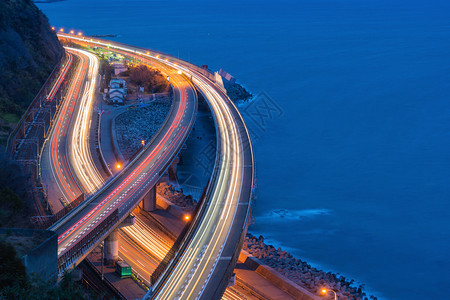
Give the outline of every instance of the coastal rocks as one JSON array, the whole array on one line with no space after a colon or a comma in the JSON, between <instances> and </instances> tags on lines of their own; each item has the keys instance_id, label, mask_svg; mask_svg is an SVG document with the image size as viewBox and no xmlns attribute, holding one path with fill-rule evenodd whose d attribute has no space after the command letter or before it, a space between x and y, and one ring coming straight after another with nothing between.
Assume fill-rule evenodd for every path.
<instances>
[{"instance_id":1,"label":"coastal rocks","mask_svg":"<svg viewBox=\"0 0 450 300\"><path fill-rule=\"evenodd\" d=\"M194 210L197 203L193 200L192 196L188 195L188 196L184 195L182 189L178 190L177 190L170 184L163 182L162 182L157 185L157 193L171 202L176 205L188 211L192 211Z\"/></svg>"},{"instance_id":2,"label":"coastal rocks","mask_svg":"<svg viewBox=\"0 0 450 300\"><path fill-rule=\"evenodd\" d=\"M142 148L141 140L144 140L148 142L157 132L164 122L170 110L171 105L171 101L168 96L164 99L156 100L150 103L145 107L130 109L118 116L115 121L115 126L117 142L120 150L126 160L130 159L134 154Z\"/></svg>"},{"instance_id":3,"label":"coastal rocks","mask_svg":"<svg viewBox=\"0 0 450 300\"><path fill-rule=\"evenodd\" d=\"M262 236L256 237L248 233L242 248L261 261L289 279L313 293L318 294L321 287L326 286L335 290L339 300L349 299L356 300L363 300L368 299L363 291L363 286L361 285L358 287L353 286L355 280L349 280L342 276L329 272L325 272L312 267L307 263L294 257L286 251L283 251L279 246L277 250L271 245L266 245ZM370 295L370 299L378 299Z\"/></svg>"}]
</instances>

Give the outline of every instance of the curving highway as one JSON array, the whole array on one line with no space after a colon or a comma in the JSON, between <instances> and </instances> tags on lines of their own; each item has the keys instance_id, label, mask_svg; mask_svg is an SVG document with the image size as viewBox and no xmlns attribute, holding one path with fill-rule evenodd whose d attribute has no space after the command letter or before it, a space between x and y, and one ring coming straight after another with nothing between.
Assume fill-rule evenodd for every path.
<instances>
[{"instance_id":1,"label":"curving highway","mask_svg":"<svg viewBox=\"0 0 450 300\"><path fill-rule=\"evenodd\" d=\"M84 194L91 194L100 188L104 180L94 163L90 149L89 140L89 133L92 122L92 114L96 95L99 66L99 59L94 55L86 51L65 47L71 52L76 53L81 57L88 58L88 69L85 76L83 93L80 94L80 98L78 102L77 109L74 114L73 127L70 131L69 137L67 141L70 149L68 153L69 164L77 181L82 189Z\"/></svg>"},{"instance_id":2,"label":"curving highway","mask_svg":"<svg viewBox=\"0 0 450 300\"><path fill-rule=\"evenodd\" d=\"M101 188L98 192L50 229L56 231L58 235L58 246L59 268L60 275L66 270L74 266L86 256L88 252L106 237L132 210L156 183L178 153L191 130L195 116L197 104L197 98L192 86L184 77L173 71L170 75L171 81L174 87L175 98L171 113L154 141L148 144L140 154L111 181Z\"/></svg>"},{"instance_id":3,"label":"curving highway","mask_svg":"<svg viewBox=\"0 0 450 300\"><path fill-rule=\"evenodd\" d=\"M78 97L83 85L85 76L89 66L89 62L86 56L79 54L78 52L66 49L71 58L76 57L78 61L75 72L65 95L65 99L55 117L53 126L49 137L45 142L42 153L40 162L41 174L41 179L43 183L47 188L48 198L52 199L53 209L58 211L81 195L82 191L73 175L68 159L68 153L71 146L68 142L68 138L73 117L74 112L76 109Z\"/></svg>"},{"instance_id":4,"label":"curving highway","mask_svg":"<svg viewBox=\"0 0 450 300\"><path fill-rule=\"evenodd\" d=\"M50 152L48 146L45 152L48 156L48 160L43 159L41 163L44 167L43 177L47 179L47 184L51 184L51 179L55 180L54 185L58 188L63 187L69 196L64 203L73 201L73 196L80 192L78 186L68 179L74 178L85 194L93 193L105 182L94 163L88 142L88 135L92 120L91 119L97 83L98 65L98 58L91 53L82 50L66 47L70 64L73 55L80 62L73 78L72 83L66 96L67 100L61 108L61 113L55 117L55 128L52 132L50 139L51 144L55 145L55 151ZM161 237L159 233L152 229L139 218L136 218L136 225L122 228L119 233L120 246L119 255L131 263L133 268L146 283L150 284L150 275L167 253L173 243L171 239ZM48 101L51 101L57 88L53 88L49 95ZM62 161L69 166L62 169ZM62 179L58 180L57 173ZM77 84L83 86L77 88ZM49 161L49 165L44 164ZM50 168L52 172L47 172Z\"/></svg>"},{"instance_id":5,"label":"curving highway","mask_svg":"<svg viewBox=\"0 0 450 300\"><path fill-rule=\"evenodd\" d=\"M247 222L250 210L250 201L253 184L253 156L249 138L245 125L238 111L226 95L206 78L192 70L183 67L182 71L191 75L194 83L206 98L214 115L218 137L218 151L215 171L205 211L198 221L198 225L187 244L175 267L171 270L170 274L147 295L153 299L216 299L222 295L227 285L242 245L242 240L247 229Z\"/></svg>"},{"instance_id":6,"label":"curving highway","mask_svg":"<svg viewBox=\"0 0 450 300\"><path fill-rule=\"evenodd\" d=\"M163 54L104 40L74 37L60 34L61 37L89 44L127 52L133 55L138 55L144 60L156 60L176 69L188 76L208 101L214 117L218 136L218 149L216 165L210 185L208 189L205 203L193 222L193 226L176 258L168 270L149 291L145 297L155 299L215 299L221 297L227 285L242 245L247 227L247 223L250 212L250 203L253 184L253 156L249 136L244 122L237 109L226 95L212 81L195 67L185 62Z\"/></svg>"}]
</instances>

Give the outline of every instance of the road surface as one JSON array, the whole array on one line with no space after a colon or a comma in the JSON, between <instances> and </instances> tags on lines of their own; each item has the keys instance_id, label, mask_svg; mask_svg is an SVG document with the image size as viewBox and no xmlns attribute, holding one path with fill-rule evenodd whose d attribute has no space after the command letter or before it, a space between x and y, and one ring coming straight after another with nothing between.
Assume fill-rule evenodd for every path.
<instances>
[{"instance_id":1,"label":"road surface","mask_svg":"<svg viewBox=\"0 0 450 300\"><path fill-rule=\"evenodd\" d=\"M45 142L42 153L40 162L41 172L41 181L46 188L49 201L52 203L53 210L56 212L60 210L68 203L73 201L83 193L70 168L67 154L70 147L68 140L71 124L74 118L73 115L77 105L80 92L84 84L84 80L89 66L89 61L86 56L71 50L67 50L70 57L77 56L78 63L72 79L71 80L63 101L54 119L54 123L48 139Z\"/></svg>"},{"instance_id":2,"label":"road surface","mask_svg":"<svg viewBox=\"0 0 450 300\"><path fill-rule=\"evenodd\" d=\"M218 154L215 168L205 203L194 222L194 226L183 245L174 263L155 285L151 288L146 296L153 299L213 299L222 297L242 245L250 212L250 203L253 184L253 156L249 136L244 122L237 109L226 95L211 80L189 64L171 57L153 53L146 50L108 41L87 39L59 34L64 37L95 45L116 49L140 56L144 59L160 61L190 77L196 86L204 95L212 109L218 134ZM102 204L112 199L119 205L130 206L123 198L128 199L114 189L103 202L96 203L96 210L88 209L81 212L78 223L60 227L59 231L60 254L88 232L92 225L84 220L100 221L99 218L115 207ZM92 211L101 213L97 218L92 218ZM125 182L116 188L123 191ZM142 177L135 177L139 183ZM136 168L132 174L140 169Z\"/></svg>"},{"instance_id":3,"label":"road surface","mask_svg":"<svg viewBox=\"0 0 450 300\"><path fill-rule=\"evenodd\" d=\"M97 244L124 219L156 183L178 153L191 130L195 116L197 104L197 98L192 86L184 77L175 72L169 76L174 87L175 98L171 114L153 141L147 145L140 154L111 181L106 184L98 193L59 222L50 228L58 233L58 243L59 269L61 274L67 269L72 267L82 260L93 247ZM105 227L104 223L108 221L115 217L114 222Z\"/></svg>"}]
</instances>

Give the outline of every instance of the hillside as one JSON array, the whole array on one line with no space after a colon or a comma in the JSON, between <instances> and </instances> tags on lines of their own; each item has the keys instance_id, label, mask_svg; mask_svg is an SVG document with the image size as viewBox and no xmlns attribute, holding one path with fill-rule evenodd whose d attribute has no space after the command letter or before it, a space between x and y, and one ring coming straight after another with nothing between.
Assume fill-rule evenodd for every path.
<instances>
[{"instance_id":1,"label":"hillside","mask_svg":"<svg viewBox=\"0 0 450 300\"><path fill-rule=\"evenodd\" d=\"M0 123L0 145L4 145L8 134L14 127L58 61L59 57L63 54L63 49L51 28L45 15L29 0L0 0L0 7Z\"/></svg>"}]
</instances>

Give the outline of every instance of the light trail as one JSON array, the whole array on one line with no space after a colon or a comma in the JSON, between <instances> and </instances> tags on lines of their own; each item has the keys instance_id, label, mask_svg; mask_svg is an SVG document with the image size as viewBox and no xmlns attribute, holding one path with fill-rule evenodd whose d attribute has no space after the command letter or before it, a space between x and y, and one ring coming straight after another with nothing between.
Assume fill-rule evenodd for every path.
<instances>
[{"instance_id":1,"label":"light trail","mask_svg":"<svg viewBox=\"0 0 450 300\"><path fill-rule=\"evenodd\" d=\"M95 55L79 49L66 47L71 62L73 54L81 60L79 66L67 94L67 100L63 105L61 112L56 120L56 127L51 138L55 151L49 154L55 161L64 163L54 163L52 171L55 177L65 179L56 180L56 184L68 195L68 200L72 201L80 191L77 186L67 179L72 176L72 172L86 194L94 193L104 182L93 161L88 142L89 127L91 123L91 118L95 97L98 70L98 60ZM169 250L173 241L167 241L137 217L136 226L122 228L121 238L125 247L120 246L121 255L132 263L140 260L139 267L134 269L140 277L146 278L148 285L151 273L147 270L156 268L158 263L162 260ZM139 253L141 247L155 259L147 259L145 254ZM57 89L52 89L47 98L51 101ZM82 92L79 88L84 82L84 88ZM71 149L66 156L64 149ZM64 164L68 156L69 165ZM146 266L141 266L144 261ZM61 165L67 166L62 169Z\"/></svg>"},{"instance_id":2,"label":"light trail","mask_svg":"<svg viewBox=\"0 0 450 300\"><path fill-rule=\"evenodd\" d=\"M204 288L210 279L209 275L214 271L217 261L221 255L229 233L234 218L240 191L238 184L242 178L240 172L242 161L240 157L242 151L238 145L239 135L228 107L223 101L219 94L200 78L193 77L194 81L207 96L217 120L219 130L219 138L221 142L220 165L219 177L211 200L211 205L199 227L195 236L188 245L189 255L183 255L179 262L167 280L167 283L154 299L187 299L200 297Z\"/></svg>"},{"instance_id":3,"label":"light trail","mask_svg":"<svg viewBox=\"0 0 450 300\"><path fill-rule=\"evenodd\" d=\"M204 94L213 113L217 130L219 155L207 205L204 211L199 217L195 231L190 239L184 246L175 266L155 284L146 296L155 299L209 299L215 297L225 289L228 274L234 265L236 255L240 250L239 245L245 233L249 214L249 206L253 181L253 156L249 136L242 118L236 108L226 96L208 79L179 60L175 63L167 57L163 58L144 50L115 43L98 40L94 41L60 34L71 39L115 49L126 51L134 55L139 55L142 59L150 58L182 72L189 76L200 91ZM90 228L87 222L91 223L91 214L96 214L95 209L101 211L107 207L105 201L89 212L77 223L59 236L59 242L69 245L86 232ZM129 198L127 189L107 210L112 209L123 204ZM119 191L115 190L103 200L108 202L110 197L117 197ZM163 152L155 157L160 161ZM132 172L141 172L138 167ZM126 179L122 184L128 184ZM214 279L214 283L209 282Z\"/></svg>"},{"instance_id":4,"label":"light trail","mask_svg":"<svg viewBox=\"0 0 450 300\"><path fill-rule=\"evenodd\" d=\"M122 230L149 253L155 256L158 262L162 261L165 256L169 251L173 243L168 242L163 238L154 230L139 218L137 217L135 218L136 222L135 225L131 226L123 227Z\"/></svg>"},{"instance_id":5,"label":"light trail","mask_svg":"<svg viewBox=\"0 0 450 300\"><path fill-rule=\"evenodd\" d=\"M75 176L83 190L84 194L91 194L101 187L104 181L102 176L96 167L93 160L89 145L89 132L92 119L92 113L95 99L99 66L99 61L97 57L89 52L73 48L65 47L70 51L89 58L89 68L86 77L84 91L81 97L78 107L78 111L75 116L73 128L70 135L70 144L69 161Z\"/></svg>"},{"instance_id":6,"label":"light trail","mask_svg":"<svg viewBox=\"0 0 450 300\"><path fill-rule=\"evenodd\" d=\"M228 287L230 288L227 288L222 298L222 300L244 300L248 298L244 296L240 293L236 291L233 287Z\"/></svg>"},{"instance_id":7,"label":"light trail","mask_svg":"<svg viewBox=\"0 0 450 300\"><path fill-rule=\"evenodd\" d=\"M148 188L151 182L154 184L159 177L160 172L155 172L172 160L173 154L178 152L187 136L193 123L192 115L192 110L196 105L196 98L192 91L191 86L180 76L173 74L171 78L172 83L177 87L180 99L176 113L172 119L169 126L157 140L157 142L142 155L138 159L138 163L128 170L124 170L118 177L122 177L111 183L114 189L106 187L101 189L111 192L105 193L104 200L97 201L98 194L90 201L91 205L91 210L72 226L60 231L58 255L61 256L68 252L77 241L91 231L93 226L99 223L101 219L106 218L107 214L116 208L123 209L131 209L129 201L144 190ZM162 251L155 255L161 259L169 247L165 243L161 242ZM131 237L135 239L138 234L143 234L136 231L128 230ZM62 227L66 227L65 222L58 224L53 227L57 230ZM189 109L186 111L187 99L190 99ZM190 95L187 95L187 89L190 89ZM189 126L181 125L183 123L191 124ZM147 249L152 246L147 243ZM185 118L187 114L190 118Z\"/></svg>"},{"instance_id":8,"label":"light trail","mask_svg":"<svg viewBox=\"0 0 450 300\"><path fill-rule=\"evenodd\" d=\"M50 135L49 144L43 151L47 151L48 159L45 163L41 160L42 177L44 181L52 177L60 192L67 202L72 202L81 194L81 190L71 172L68 164L66 154L67 146L65 142L69 129L69 123L75 107L77 97L81 88L82 81L87 68L87 60L82 56L68 50L70 55L76 55L80 59L73 79L66 94L66 99L62 104L60 110L55 119L55 124ZM46 173L47 167L43 168L42 165L50 164L51 175Z\"/></svg>"}]
</instances>

